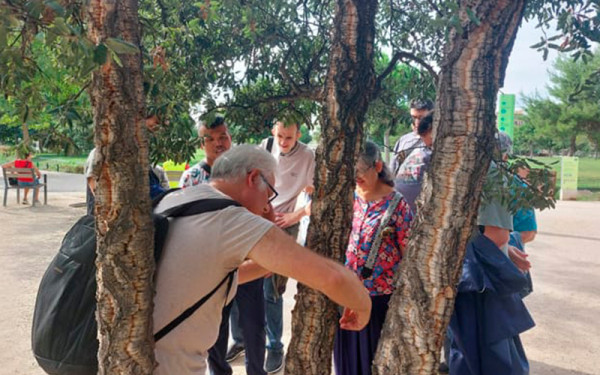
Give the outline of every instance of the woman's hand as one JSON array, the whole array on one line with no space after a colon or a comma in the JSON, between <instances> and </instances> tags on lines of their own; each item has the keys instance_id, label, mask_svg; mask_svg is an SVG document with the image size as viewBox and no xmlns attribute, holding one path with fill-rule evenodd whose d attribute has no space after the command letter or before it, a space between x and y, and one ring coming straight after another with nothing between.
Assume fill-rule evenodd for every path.
<instances>
[{"instance_id":1,"label":"woman's hand","mask_svg":"<svg viewBox=\"0 0 600 375\"><path fill-rule=\"evenodd\" d=\"M369 304L368 310L364 311L356 311L346 308L344 308L343 314L339 321L341 329L347 330L358 331L364 328L367 324L370 318L371 304Z\"/></svg>"}]
</instances>

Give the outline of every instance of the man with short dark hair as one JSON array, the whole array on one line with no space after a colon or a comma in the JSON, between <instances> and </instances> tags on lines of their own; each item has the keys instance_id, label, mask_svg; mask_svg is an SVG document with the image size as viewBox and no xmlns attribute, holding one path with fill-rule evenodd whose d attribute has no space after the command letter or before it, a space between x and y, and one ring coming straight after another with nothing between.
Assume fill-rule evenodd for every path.
<instances>
[{"instance_id":1,"label":"man with short dark hair","mask_svg":"<svg viewBox=\"0 0 600 375\"><path fill-rule=\"evenodd\" d=\"M227 125L223 116L219 115L208 124L203 121L198 128L198 133L200 140L200 149L205 150L205 159L187 170L182 175L179 182L180 187L185 188L208 182L211 168L218 156L227 151L231 148L231 137L229 133Z\"/></svg>"},{"instance_id":2,"label":"man with short dark hair","mask_svg":"<svg viewBox=\"0 0 600 375\"><path fill-rule=\"evenodd\" d=\"M412 131L401 137L396 143L393 150L394 152L394 156L391 162L391 169L393 174L395 175L403 161L411 152L415 148L421 146L421 139L418 133L419 121L433 110L434 104L430 99L413 99L410 103L410 114L412 121Z\"/></svg>"},{"instance_id":3,"label":"man with short dark hair","mask_svg":"<svg viewBox=\"0 0 600 375\"><path fill-rule=\"evenodd\" d=\"M431 112L420 120L417 130L421 142L421 146L415 148L406 158L396 173L394 182L396 190L402 194L405 200L409 205L413 213L416 213L416 200L421 190L425 171L427 170L431 160L433 140L433 113Z\"/></svg>"}]
</instances>

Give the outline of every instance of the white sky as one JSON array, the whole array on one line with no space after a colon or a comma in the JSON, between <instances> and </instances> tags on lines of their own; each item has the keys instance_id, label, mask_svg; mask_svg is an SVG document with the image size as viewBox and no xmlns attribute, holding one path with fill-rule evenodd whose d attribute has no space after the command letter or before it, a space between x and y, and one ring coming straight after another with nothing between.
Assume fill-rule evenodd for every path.
<instances>
[{"instance_id":1,"label":"white sky","mask_svg":"<svg viewBox=\"0 0 600 375\"><path fill-rule=\"evenodd\" d=\"M537 90L540 95L545 97L548 96L546 86L549 81L548 76L548 71L551 67L558 54L555 50L550 50L546 61L543 60L543 53L529 47L539 42L542 35L542 31L535 28L536 22L523 23L517 34L517 37L510 57L503 88L500 88L502 92L508 94L517 94L517 107L521 107L519 105L521 94L532 95ZM549 36L554 35L551 30Z\"/></svg>"}]
</instances>

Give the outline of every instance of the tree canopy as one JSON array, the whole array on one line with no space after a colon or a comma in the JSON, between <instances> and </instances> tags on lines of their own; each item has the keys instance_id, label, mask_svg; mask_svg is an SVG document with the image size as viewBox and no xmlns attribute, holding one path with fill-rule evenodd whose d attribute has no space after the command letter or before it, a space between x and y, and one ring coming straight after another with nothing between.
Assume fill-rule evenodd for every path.
<instances>
[{"instance_id":1,"label":"tree canopy","mask_svg":"<svg viewBox=\"0 0 600 375\"><path fill-rule=\"evenodd\" d=\"M553 65L553 70L550 74L550 85L548 86L549 98L543 98L537 95L524 98L526 115L521 130L518 129L516 141L520 144L528 142L535 148L546 148L557 152L566 147L570 155L574 154L577 148L577 136L582 135L587 137L595 152L598 153L598 134L600 130L600 103L598 97L600 90L600 81L597 76L600 69L600 50L596 49L589 58L576 60L560 56Z\"/></svg>"}]
</instances>

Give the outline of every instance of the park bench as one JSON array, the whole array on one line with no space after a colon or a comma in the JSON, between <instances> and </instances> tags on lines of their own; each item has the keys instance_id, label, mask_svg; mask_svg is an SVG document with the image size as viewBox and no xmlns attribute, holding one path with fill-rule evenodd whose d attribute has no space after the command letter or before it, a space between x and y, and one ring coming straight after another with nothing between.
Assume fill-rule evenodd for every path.
<instances>
[{"instance_id":1,"label":"park bench","mask_svg":"<svg viewBox=\"0 0 600 375\"><path fill-rule=\"evenodd\" d=\"M24 189L24 186L19 186L18 183L12 184L11 183L10 179L25 178L30 178L35 180L36 176L33 168L3 168L4 185L5 183L4 192L4 196L3 205L6 206L7 202L8 189L17 189L17 203L20 203L20 189ZM32 189L37 189L44 188L44 205L48 204L47 203L47 174L42 175L43 182L40 182L37 186L28 187ZM32 205L35 206L35 199L32 199Z\"/></svg>"}]
</instances>

